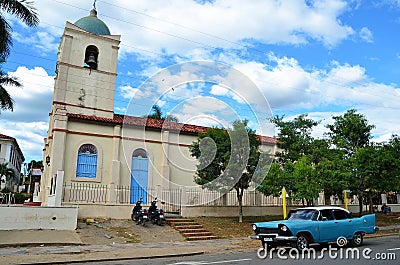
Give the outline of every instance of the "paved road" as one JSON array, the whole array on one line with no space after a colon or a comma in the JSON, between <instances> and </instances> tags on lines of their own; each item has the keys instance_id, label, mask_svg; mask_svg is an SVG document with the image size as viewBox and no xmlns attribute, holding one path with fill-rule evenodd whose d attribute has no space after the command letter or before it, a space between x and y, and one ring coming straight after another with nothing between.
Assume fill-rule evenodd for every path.
<instances>
[{"instance_id":1,"label":"paved road","mask_svg":"<svg viewBox=\"0 0 400 265\"><path fill-rule=\"evenodd\" d=\"M262 259L257 256L256 250L248 252L230 253L219 254L177 258L148 259L112 262L96 263L101 265L108 264L117 265L128 264L143 265L147 264L162 265L193 265L222 264L239 265L272 264L299 264L322 264L326 265L341 264L360 264L365 265L374 264L400 264L400 236L376 238L366 239L363 247L359 249L342 248L338 249L335 245L331 245L329 255L329 248L324 250L320 247L316 246L312 249L315 250L315 258L312 257L314 252L310 252L311 258L306 255L303 259L299 253L298 259L294 259L296 252L288 252L290 249L281 250L281 252L273 252L272 256Z\"/></svg>"}]
</instances>

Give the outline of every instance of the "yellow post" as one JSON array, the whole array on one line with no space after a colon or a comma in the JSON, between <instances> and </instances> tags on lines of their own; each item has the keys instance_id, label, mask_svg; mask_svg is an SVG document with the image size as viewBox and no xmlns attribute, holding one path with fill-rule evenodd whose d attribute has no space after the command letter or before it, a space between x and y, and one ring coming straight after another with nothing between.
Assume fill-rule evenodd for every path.
<instances>
[{"instance_id":1,"label":"yellow post","mask_svg":"<svg viewBox=\"0 0 400 265\"><path fill-rule=\"evenodd\" d=\"M345 209L348 210L348 201L347 194L347 190L344 190L343 193L344 195L344 199Z\"/></svg>"},{"instance_id":2,"label":"yellow post","mask_svg":"<svg viewBox=\"0 0 400 265\"><path fill-rule=\"evenodd\" d=\"M287 215L286 195L286 191L284 187L282 189L282 200L283 214L283 218L285 219Z\"/></svg>"}]
</instances>

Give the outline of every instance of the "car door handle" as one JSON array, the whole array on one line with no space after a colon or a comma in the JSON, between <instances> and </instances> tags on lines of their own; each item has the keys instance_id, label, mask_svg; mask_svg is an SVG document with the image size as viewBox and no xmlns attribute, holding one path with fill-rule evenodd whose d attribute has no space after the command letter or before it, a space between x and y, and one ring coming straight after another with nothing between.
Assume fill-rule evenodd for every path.
<instances>
[{"instance_id":1,"label":"car door handle","mask_svg":"<svg viewBox=\"0 0 400 265\"><path fill-rule=\"evenodd\" d=\"M336 221L333 223L337 224L339 222Z\"/></svg>"},{"instance_id":2,"label":"car door handle","mask_svg":"<svg viewBox=\"0 0 400 265\"><path fill-rule=\"evenodd\" d=\"M352 220L349 220L349 222L352 222Z\"/></svg>"}]
</instances>

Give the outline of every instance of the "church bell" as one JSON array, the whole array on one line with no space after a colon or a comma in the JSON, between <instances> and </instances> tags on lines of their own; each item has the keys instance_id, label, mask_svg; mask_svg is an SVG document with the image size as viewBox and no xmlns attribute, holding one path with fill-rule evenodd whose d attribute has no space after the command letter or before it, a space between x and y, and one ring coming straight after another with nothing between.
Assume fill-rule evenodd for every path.
<instances>
[{"instance_id":1,"label":"church bell","mask_svg":"<svg viewBox=\"0 0 400 265\"><path fill-rule=\"evenodd\" d=\"M97 67L97 63L95 57L93 53L92 52L89 56L87 61L86 62L87 66L88 64L91 69L96 69Z\"/></svg>"}]
</instances>

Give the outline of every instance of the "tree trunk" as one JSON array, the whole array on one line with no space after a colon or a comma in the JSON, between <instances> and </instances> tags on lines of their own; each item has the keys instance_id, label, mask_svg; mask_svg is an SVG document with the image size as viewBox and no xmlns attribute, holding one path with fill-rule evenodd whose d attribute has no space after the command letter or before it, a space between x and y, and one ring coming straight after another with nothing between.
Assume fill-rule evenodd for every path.
<instances>
[{"instance_id":1,"label":"tree trunk","mask_svg":"<svg viewBox=\"0 0 400 265\"><path fill-rule=\"evenodd\" d=\"M324 197L325 205L331 205L331 195L325 194L324 192Z\"/></svg>"},{"instance_id":2,"label":"tree trunk","mask_svg":"<svg viewBox=\"0 0 400 265\"><path fill-rule=\"evenodd\" d=\"M362 216L363 210L363 194L362 192L358 192L357 196L358 194L359 204L359 216Z\"/></svg>"},{"instance_id":3,"label":"tree trunk","mask_svg":"<svg viewBox=\"0 0 400 265\"><path fill-rule=\"evenodd\" d=\"M239 188L240 189L236 189L238 202L239 206L239 223L242 223L243 221L243 210L242 206L243 190L242 190Z\"/></svg>"}]
</instances>

